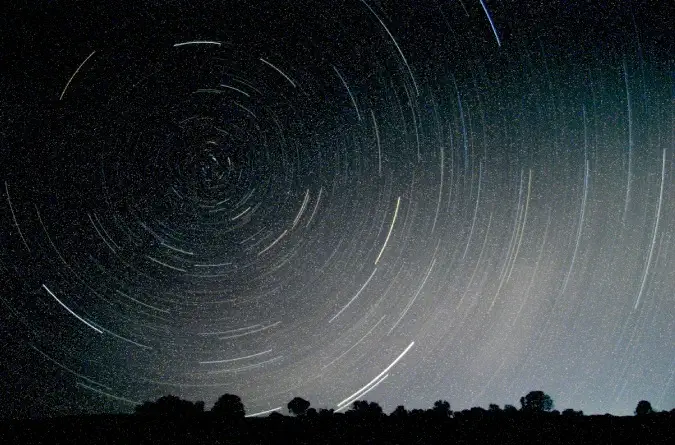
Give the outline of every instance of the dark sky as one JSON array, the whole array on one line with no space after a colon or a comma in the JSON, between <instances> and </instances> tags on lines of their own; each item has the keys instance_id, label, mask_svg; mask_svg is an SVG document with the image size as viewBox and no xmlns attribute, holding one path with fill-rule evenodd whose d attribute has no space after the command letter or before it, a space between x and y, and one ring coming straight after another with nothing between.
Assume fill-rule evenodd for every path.
<instances>
[{"instance_id":1,"label":"dark sky","mask_svg":"<svg viewBox=\"0 0 675 445\"><path fill-rule=\"evenodd\" d=\"M379 402L387 412L400 404L416 409L446 398L455 410L489 403L514 404L529 390L540 389L551 395L559 409L571 407L593 413L631 414L638 400L647 399L659 410L675 406L675 188L674 39L666 2L541 2L480 0L338 1L326 2L174 2L162 7L123 1L97 7L93 2L32 2L29 7L4 14L0 26L0 194L0 411L4 417L129 411L135 403L170 393L210 405L222 393L240 394L249 414L284 407L293 396L302 396L318 407L344 408L357 397Z\"/></svg>"}]
</instances>

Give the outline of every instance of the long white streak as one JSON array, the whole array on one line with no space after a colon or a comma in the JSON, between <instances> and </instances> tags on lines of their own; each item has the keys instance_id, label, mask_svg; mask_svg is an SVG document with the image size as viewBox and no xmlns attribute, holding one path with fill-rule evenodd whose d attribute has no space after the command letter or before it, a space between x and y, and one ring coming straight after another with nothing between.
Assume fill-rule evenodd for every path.
<instances>
[{"instance_id":1,"label":"long white streak","mask_svg":"<svg viewBox=\"0 0 675 445\"><path fill-rule=\"evenodd\" d=\"M512 255L518 234L520 223L520 217L522 210L521 201L522 203L523 187L523 169L521 169L520 178L520 183L518 196L517 209L512 234L509 242L505 260L500 273L499 280L499 284L494 296L488 309L489 313L494 306L499 296L507 277L507 270L509 270L509 266L512 261Z\"/></svg>"},{"instance_id":2,"label":"long white streak","mask_svg":"<svg viewBox=\"0 0 675 445\"><path fill-rule=\"evenodd\" d=\"M408 99L408 103L411 113L413 120L413 125L415 129L416 142L417 146L417 156L418 162L421 161L420 142L419 130L417 120L415 109L413 106L413 101L410 95L407 85L404 83L403 85Z\"/></svg>"},{"instance_id":3,"label":"long white streak","mask_svg":"<svg viewBox=\"0 0 675 445\"><path fill-rule=\"evenodd\" d=\"M146 255L150 260L158 264L168 268L174 270L181 272L187 272L187 270L174 266L167 264L148 255Z\"/></svg>"},{"instance_id":4,"label":"long white streak","mask_svg":"<svg viewBox=\"0 0 675 445\"><path fill-rule=\"evenodd\" d=\"M165 242L163 238L152 230L149 226L146 225L143 221L137 220L137 221L141 227L142 227L159 241L163 244Z\"/></svg>"},{"instance_id":5,"label":"long white streak","mask_svg":"<svg viewBox=\"0 0 675 445\"><path fill-rule=\"evenodd\" d=\"M96 51L93 51L78 67L68 81L63 90L60 96L59 100L63 100L62 99L68 87L76 75L85 63L94 55Z\"/></svg>"},{"instance_id":6,"label":"long white streak","mask_svg":"<svg viewBox=\"0 0 675 445\"><path fill-rule=\"evenodd\" d=\"M253 119L255 122L257 119L257 117L253 111L245 106L239 103L240 102L233 101L233 103L248 113Z\"/></svg>"},{"instance_id":7,"label":"long white streak","mask_svg":"<svg viewBox=\"0 0 675 445\"><path fill-rule=\"evenodd\" d=\"M316 202L313 210L309 220L308 221L305 227L309 227L309 226L313 219L318 208L320 201L322 193L323 187L320 187L319 193L317 197L317 201Z\"/></svg>"},{"instance_id":8,"label":"long white streak","mask_svg":"<svg viewBox=\"0 0 675 445\"><path fill-rule=\"evenodd\" d=\"M153 348L149 346L142 344L130 339L120 335L114 332L102 327L100 327L104 332L113 336L121 340L142 348L152 350Z\"/></svg>"},{"instance_id":9,"label":"long white streak","mask_svg":"<svg viewBox=\"0 0 675 445\"><path fill-rule=\"evenodd\" d=\"M384 23L380 18L370 6L370 5L363 0L361 0L362 2L370 11L377 19L392 40L400 55L403 61L406 66L418 96L420 95L419 89L418 87L411 69L400 47L392 34Z\"/></svg>"},{"instance_id":10,"label":"long white streak","mask_svg":"<svg viewBox=\"0 0 675 445\"><path fill-rule=\"evenodd\" d=\"M95 331L101 334L104 332L99 329L73 311L59 299L55 296L53 292L44 284L41 286L64 308L72 315Z\"/></svg>"},{"instance_id":11,"label":"long white streak","mask_svg":"<svg viewBox=\"0 0 675 445\"><path fill-rule=\"evenodd\" d=\"M460 307L472 284L482 259L487 242L489 234L493 215L491 212L489 219L488 225L487 227L485 236L480 253L472 274L465 290L456 307L456 311Z\"/></svg>"},{"instance_id":12,"label":"long white streak","mask_svg":"<svg viewBox=\"0 0 675 445\"><path fill-rule=\"evenodd\" d=\"M539 254L535 263L535 267L524 297L517 314L513 321L512 326L517 322L524 307L529 298L532 288L534 285L540 265L542 261L545 246L551 221L551 213L549 208L548 218L541 245L539 250Z\"/></svg>"},{"instance_id":13,"label":"long white streak","mask_svg":"<svg viewBox=\"0 0 675 445\"><path fill-rule=\"evenodd\" d=\"M308 190L307 188L306 193L300 208L294 220L292 226L292 230L296 226L305 210L309 201L309 188Z\"/></svg>"},{"instance_id":14,"label":"long white streak","mask_svg":"<svg viewBox=\"0 0 675 445\"><path fill-rule=\"evenodd\" d=\"M124 297L129 299L137 303L150 309L169 314L169 310L159 308L149 304L143 302L138 300L119 290L116 290L116 292Z\"/></svg>"},{"instance_id":15,"label":"long white streak","mask_svg":"<svg viewBox=\"0 0 675 445\"><path fill-rule=\"evenodd\" d=\"M94 217L100 228L106 236L107 238L112 244L115 248L120 249L119 245L117 245L113 239L108 233L98 217L96 213L94 213Z\"/></svg>"},{"instance_id":16,"label":"long white streak","mask_svg":"<svg viewBox=\"0 0 675 445\"><path fill-rule=\"evenodd\" d=\"M463 260L466 257L471 241L475 227L480 199L481 190L482 174L482 162L479 165L479 179L477 197L474 212L472 224L469 236L462 258Z\"/></svg>"},{"instance_id":17,"label":"long white streak","mask_svg":"<svg viewBox=\"0 0 675 445\"><path fill-rule=\"evenodd\" d=\"M6 191L7 199L8 204L11 212L14 224L27 250L30 252L30 249L19 227L13 208L10 198L7 181L4 182L4 183Z\"/></svg>"},{"instance_id":18,"label":"long white streak","mask_svg":"<svg viewBox=\"0 0 675 445\"><path fill-rule=\"evenodd\" d=\"M629 89L627 69L625 59L623 65L626 94L627 108L628 130L628 165L627 180L625 200L622 222L625 224L630 200L632 177L633 146L634 145L633 138L633 130L631 98Z\"/></svg>"},{"instance_id":19,"label":"long white streak","mask_svg":"<svg viewBox=\"0 0 675 445\"><path fill-rule=\"evenodd\" d=\"M343 77L335 66L333 66L333 68L339 78L346 89L353 105L357 115L358 120L361 121L362 119L355 98L352 93L348 85L344 79Z\"/></svg>"},{"instance_id":20,"label":"long white streak","mask_svg":"<svg viewBox=\"0 0 675 445\"><path fill-rule=\"evenodd\" d=\"M82 383L77 381L76 385L112 399L128 403L133 405L137 405L142 402L132 400L127 398L108 393L101 390Z\"/></svg>"},{"instance_id":21,"label":"long white streak","mask_svg":"<svg viewBox=\"0 0 675 445\"><path fill-rule=\"evenodd\" d=\"M375 116L373 111L371 109L371 114L375 131L376 141L378 149L378 174L381 178L382 174L382 156L380 139L379 130Z\"/></svg>"},{"instance_id":22,"label":"long white streak","mask_svg":"<svg viewBox=\"0 0 675 445\"><path fill-rule=\"evenodd\" d=\"M364 396L375 388L390 375L386 374L381 378L375 382L368 388L364 391L357 394L355 393L352 398L348 399L346 403L340 407L338 407L334 412L339 412L348 408L351 402L352 402L358 398Z\"/></svg>"},{"instance_id":23,"label":"long white streak","mask_svg":"<svg viewBox=\"0 0 675 445\"><path fill-rule=\"evenodd\" d=\"M395 224L399 208L400 202L401 197L398 197L393 218L386 238L384 243L375 261L376 265L379 261L386 247L392 232L393 228Z\"/></svg>"},{"instance_id":24,"label":"long white streak","mask_svg":"<svg viewBox=\"0 0 675 445\"><path fill-rule=\"evenodd\" d=\"M233 264L230 262L226 263L208 264L195 264L192 266L196 267L213 268L218 267L222 267L227 266Z\"/></svg>"},{"instance_id":25,"label":"long white streak","mask_svg":"<svg viewBox=\"0 0 675 445\"><path fill-rule=\"evenodd\" d=\"M338 404L339 407L346 404L353 397L359 397L360 394L380 379L384 375L388 373L390 369L397 364L414 345L415 343L413 340L398 357L387 367L367 384L350 396L339 403Z\"/></svg>"},{"instance_id":26,"label":"long white streak","mask_svg":"<svg viewBox=\"0 0 675 445\"><path fill-rule=\"evenodd\" d=\"M229 210L229 207L219 207L215 209L209 209L209 213L215 213L224 212L225 210Z\"/></svg>"},{"instance_id":27,"label":"long white streak","mask_svg":"<svg viewBox=\"0 0 675 445\"><path fill-rule=\"evenodd\" d=\"M241 206L252 196L256 189L257 188L254 188L244 196L235 206L235 208L237 208Z\"/></svg>"},{"instance_id":28,"label":"long white streak","mask_svg":"<svg viewBox=\"0 0 675 445\"><path fill-rule=\"evenodd\" d=\"M194 253L193 252L184 250L170 245L166 243L162 243L162 247L163 246L171 250L187 255L194 255Z\"/></svg>"},{"instance_id":29,"label":"long white streak","mask_svg":"<svg viewBox=\"0 0 675 445\"><path fill-rule=\"evenodd\" d=\"M215 41L187 41L185 42L177 43L172 46L177 47L178 47L190 45L205 44L221 46L221 42Z\"/></svg>"},{"instance_id":30,"label":"long white streak","mask_svg":"<svg viewBox=\"0 0 675 445\"><path fill-rule=\"evenodd\" d=\"M261 61L269 66L275 70L280 74L295 88L297 87L294 81L282 71L271 63L261 58L260 59Z\"/></svg>"},{"instance_id":31,"label":"long white streak","mask_svg":"<svg viewBox=\"0 0 675 445\"><path fill-rule=\"evenodd\" d=\"M652 241L648 258L644 272L639 292L638 293L634 308L637 309L641 299L649 272L652 260L656 238L657 236L662 204L664 188L665 176L666 154L666 148L663 152L662 168L661 173L661 181L659 199L656 214L656 220L654 226Z\"/></svg>"},{"instance_id":32,"label":"long white streak","mask_svg":"<svg viewBox=\"0 0 675 445\"><path fill-rule=\"evenodd\" d=\"M28 346L59 367L64 370L80 378L100 387L110 390L112 390L112 388L102 384L82 374L78 373L64 365L59 362L53 358L36 347L29 343L28 342Z\"/></svg>"},{"instance_id":33,"label":"long white streak","mask_svg":"<svg viewBox=\"0 0 675 445\"><path fill-rule=\"evenodd\" d=\"M231 335L229 336L219 337L219 340L224 340L228 339L237 338L266 330L275 326L279 325L282 321L278 321L274 323L273 324L264 326L260 328L252 330L239 334Z\"/></svg>"},{"instance_id":34,"label":"long white streak","mask_svg":"<svg viewBox=\"0 0 675 445\"><path fill-rule=\"evenodd\" d=\"M217 374L234 373L248 370L260 367L270 363L272 363L281 359L285 356L281 355L265 361L256 363L249 365L244 366L237 368L230 368L218 370L208 371L207 374L211 374L213 375Z\"/></svg>"},{"instance_id":35,"label":"long white streak","mask_svg":"<svg viewBox=\"0 0 675 445\"><path fill-rule=\"evenodd\" d=\"M199 361L199 364L216 364L227 363L244 360L247 359L260 356L272 352L272 349L270 349L265 351L253 354L247 356L230 359L219 360L203 361Z\"/></svg>"},{"instance_id":36,"label":"long white streak","mask_svg":"<svg viewBox=\"0 0 675 445\"><path fill-rule=\"evenodd\" d=\"M423 281L416 292L412 299L408 303L402 312L400 316L388 332L389 335L396 327L405 316L412 305L420 293L426 283L433 268L435 264L435 257L431 263L431 264Z\"/></svg>"},{"instance_id":37,"label":"long white streak","mask_svg":"<svg viewBox=\"0 0 675 445\"><path fill-rule=\"evenodd\" d=\"M284 232L268 246L261 251L257 254L259 256L263 254L265 252L270 249L276 244L286 235L288 230L284 230Z\"/></svg>"},{"instance_id":38,"label":"long white streak","mask_svg":"<svg viewBox=\"0 0 675 445\"><path fill-rule=\"evenodd\" d=\"M273 412L277 412L282 410L282 407L278 407L271 409L254 413L253 414L249 414L245 416L246 418L250 417L254 417L262 415Z\"/></svg>"},{"instance_id":39,"label":"long white streak","mask_svg":"<svg viewBox=\"0 0 675 445\"><path fill-rule=\"evenodd\" d=\"M512 257L512 253L516 244L518 236L520 224L521 215L523 212L523 206L521 206L523 195L524 182L523 175L524 169L521 169L520 178L520 182L517 205L512 234L509 242L505 261L499 276L500 284L497 293L498 294L506 278L507 271Z\"/></svg>"},{"instance_id":40,"label":"long white streak","mask_svg":"<svg viewBox=\"0 0 675 445\"><path fill-rule=\"evenodd\" d=\"M367 336L371 334L374 329L383 321L386 316L382 316L374 326L356 342L349 348L337 357L327 364L322 367L322 371L328 367L343 357L363 341Z\"/></svg>"},{"instance_id":41,"label":"long white streak","mask_svg":"<svg viewBox=\"0 0 675 445\"><path fill-rule=\"evenodd\" d=\"M235 87L229 85L221 84L220 85L221 87L230 89L238 92L246 96L246 97L250 97L250 95L244 91Z\"/></svg>"},{"instance_id":42,"label":"long white streak","mask_svg":"<svg viewBox=\"0 0 675 445\"><path fill-rule=\"evenodd\" d=\"M444 174L444 149L442 145L439 146L440 152L440 176L439 191L436 211L432 227L431 233L433 234L434 232L440 210L441 203L443 190Z\"/></svg>"},{"instance_id":43,"label":"long white streak","mask_svg":"<svg viewBox=\"0 0 675 445\"><path fill-rule=\"evenodd\" d=\"M522 242L524 232L526 227L528 211L531 192L532 170L530 169L529 171L528 186L525 207L522 225L520 229L520 233L519 238L508 275L507 275L506 279L507 283L510 279Z\"/></svg>"},{"instance_id":44,"label":"long white streak","mask_svg":"<svg viewBox=\"0 0 675 445\"><path fill-rule=\"evenodd\" d=\"M584 188L577 233L575 245L571 262L561 290L560 295L563 295L566 290L574 266L583 229L585 211L588 191L588 182L590 173L589 170L589 161L586 159L585 165Z\"/></svg>"},{"instance_id":45,"label":"long white streak","mask_svg":"<svg viewBox=\"0 0 675 445\"><path fill-rule=\"evenodd\" d=\"M491 16L484 2L484 0L480 0L481 5L488 19L497 42L499 47L501 47L501 42Z\"/></svg>"},{"instance_id":46,"label":"long white streak","mask_svg":"<svg viewBox=\"0 0 675 445\"><path fill-rule=\"evenodd\" d=\"M458 108L460 113L460 117L462 129L463 142L464 152L464 164L465 174L468 170L469 163L468 142L468 136L466 126L465 118L460 94L456 81L453 76L453 82L456 90L458 103Z\"/></svg>"},{"instance_id":47,"label":"long white streak","mask_svg":"<svg viewBox=\"0 0 675 445\"><path fill-rule=\"evenodd\" d=\"M378 268L374 268L374 269L370 276L355 295L350 300L338 313L329 320L329 323L331 323L343 312L348 308L351 304L361 293L366 287L374 276Z\"/></svg>"},{"instance_id":48,"label":"long white streak","mask_svg":"<svg viewBox=\"0 0 675 445\"><path fill-rule=\"evenodd\" d=\"M243 211L232 218L231 217L231 221L234 221L238 219L247 213L251 208L250 206L243 210Z\"/></svg>"},{"instance_id":49,"label":"long white streak","mask_svg":"<svg viewBox=\"0 0 675 445\"><path fill-rule=\"evenodd\" d=\"M211 335L218 335L227 334L231 333L244 331L257 328L260 327L260 324L254 324L256 325L252 325L240 328L224 331L200 332L198 335L206 336Z\"/></svg>"}]
</instances>

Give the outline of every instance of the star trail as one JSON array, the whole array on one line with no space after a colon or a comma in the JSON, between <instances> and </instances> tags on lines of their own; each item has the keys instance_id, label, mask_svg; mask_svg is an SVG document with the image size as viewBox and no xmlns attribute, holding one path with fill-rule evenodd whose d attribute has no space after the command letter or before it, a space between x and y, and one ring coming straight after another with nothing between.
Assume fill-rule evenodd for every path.
<instances>
[{"instance_id":1,"label":"star trail","mask_svg":"<svg viewBox=\"0 0 675 445\"><path fill-rule=\"evenodd\" d=\"M673 83L675 40L666 14L637 1L613 4L425 0L412 2L341 0L334 2L179 2L167 7L70 7L57 2L33 5L8 19L1 38L5 60L1 102L0 301L3 409L5 417L130 411L136 403L170 394L211 404L225 392L241 396L250 417L282 410L295 395L340 412L360 398L377 401L389 412L397 405L426 408L445 398L456 410L489 403L514 404L529 390L541 389L552 396L558 409L570 407L592 413L629 414L640 399L650 400L656 409L671 409L675 403L675 129Z\"/></svg>"}]
</instances>

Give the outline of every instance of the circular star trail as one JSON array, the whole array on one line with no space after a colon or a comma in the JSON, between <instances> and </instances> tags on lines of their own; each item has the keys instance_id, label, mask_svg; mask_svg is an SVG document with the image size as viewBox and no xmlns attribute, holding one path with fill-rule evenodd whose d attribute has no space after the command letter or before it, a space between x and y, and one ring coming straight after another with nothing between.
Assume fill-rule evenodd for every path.
<instances>
[{"instance_id":1,"label":"circular star trail","mask_svg":"<svg viewBox=\"0 0 675 445\"><path fill-rule=\"evenodd\" d=\"M673 107L673 38L663 14L642 4L548 6L526 2L459 1L383 2L349 0L336 2L179 4L161 8L70 8L54 2L12 15L1 39L9 66L3 67L0 232L2 374L6 416L128 411L136 403L170 393L209 404L225 392L241 395L249 414L280 409L295 395L341 411L359 397L377 401L389 412L394 406L427 407L444 398L456 409L491 403L514 403L529 390L542 389L553 397L557 407L626 414L643 398L662 410L675 404L674 306L675 146Z\"/></svg>"}]
</instances>

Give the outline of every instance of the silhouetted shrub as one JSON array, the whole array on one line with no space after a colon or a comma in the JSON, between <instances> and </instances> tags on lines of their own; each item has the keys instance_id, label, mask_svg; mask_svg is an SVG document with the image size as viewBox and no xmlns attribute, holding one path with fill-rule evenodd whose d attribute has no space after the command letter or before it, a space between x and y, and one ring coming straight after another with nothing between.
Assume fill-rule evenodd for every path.
<instances>
[{"instance_id":1,"label":"silhouetted shrub","mask_svg":"<svg viewBox=\"0 0 675 445\"><path fill-rule=\"evenodd\" d=\"M654 413L654 411L652 407L650 402L645 400L640 400L642 401L639 401L636 407L634 412L636 416L641 416L650 414Z\"/></svg>"},{"instance_id":2,"label":"silhouetted shrub","mask_svg":"<svg viewBox=\"0 0 675 445\"><path fill-rule=\"evenodd\" d=\"M395 409L390 415L391 417L399 419L402 419L407 417L409 413L408 413L403 405L398 405Z\"/></svg>"},{"instance_id":3,"label":"silhouetted shrub","mask_svg":"<svg viewBox=\"0 0 675 445\"><path fill-rule=\"evenodd\" d=\"M375 402L359 401L354 401L351 409L346 413L352 417L356 417L364 419L370 419L372 420L377 419L383 416L383 411L381 406Z\"/></svg>"},{"instance_id":4,"label":"silhouetted shrub","mask_svg":"<svg viewBox=\"0 0 675 445\"><path fill-rule=\"evenodd\" d=\"M508 415L512 416L516 414L518 412L517 408L513 405L509 404L505 404L504 407L503 412Z\"/></svg>"},{"instance_id":5,"label":"silhouetted shrub","mask_svg":"<svg viewBox=\"0 0 675 445\"><path fill-rule=\"evenodd\" d=\"M306 400L299 397L295 397L287 404L288 410L293 414L297 416L303 416L310 406L310 402Z\"/></svg>"},{"instance_id":6,"label":"silhouetted shrub","mask_svg":"<svg viewBox=\"0 0 675 445\"><path fill-rule=\"evenodd\" d=\"M168 395L159 398L157 401L147 401L142 404L135 407L135 414L143 416L166 416L181 417L198 415L204 413L204 402L191 402L172 395Z\"/></svg>"},{"instance_id":7,"label":"silhouetted shrub","mask_svg":"<svg viewBox=\"0 0 675 445\"><path fill-rule=\"evenodd\" d=\"M547 412L552 410L554 405L553 401L550 396L546 394L542 391L531 391L525 396L520 398L521 408L522 411L534 413Z\"/></svg>"},{"instance_id":8,"label":"silhouetted shrub","mask_svg":"<svg viewBox=\"0 0 675 445\"><path fill-rule=\"evenodd\" d=\"M430 410L432 415L437 418L446 419L451 417L452 413L449 402L442 400L437 400L434 404L433 408Z\"/></svg>"},{"instance_id":9,"label":"silhouetted shrub","mask_svg":"<svg viewBox=\"0 0 675 445\"><path fill-rule=\"evenodd\" d=\"M232 419L240 419L245 417L245 408L239 396L228 394L224 394L217 400L211 410L211 412L221 418Z\"/></svg>"}]
</instances>

